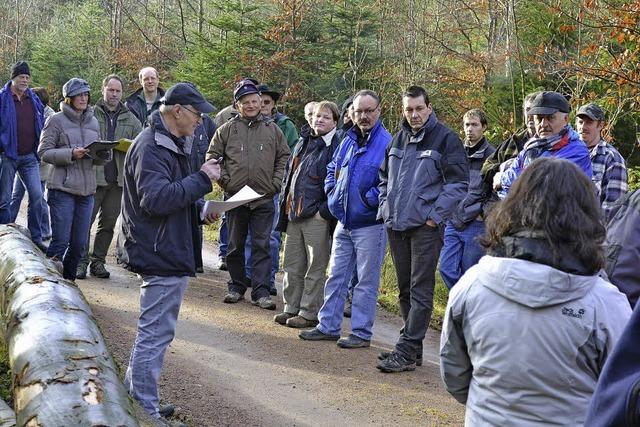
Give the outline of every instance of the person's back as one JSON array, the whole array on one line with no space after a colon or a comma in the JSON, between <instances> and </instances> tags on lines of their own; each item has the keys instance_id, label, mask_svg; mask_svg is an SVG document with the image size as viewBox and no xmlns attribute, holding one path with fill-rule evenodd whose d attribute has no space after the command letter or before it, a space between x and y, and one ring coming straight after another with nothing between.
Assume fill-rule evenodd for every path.
<instances>
[{"instance_id":1,"label":"person's back","mask_svg":"<svg viewBox=\"0 0 640 427\"><path fill-rule=\"evenodd\" d=\"M600 207L589 178L572 162L558 159L539 159L532 162L514 184L506 199L493 208L486 222L486 232L481 241L489 253L462 277L450 293L442 332L440 352L442 377L448 391L460 402L466 404L466 425L515 425L520 426L583 425L590 399L607 358L620 337L631 311L624 295L597 275L605 263L602 245L605 234Z\"/></svg>"},{"instance_id":2,"label":"person's back","mask_svg":"<svg viewBox=\"0 0 640 427\"><path fill-rule=\"evenodd\" d=\"M477 425L485 423L492 425L581 425L606 357L625 324L629 311L627 302L614 286L596 276L571 274L538 262L512 258L509 253L507 258L486 256L461 279L450 293L451 313L454 322L459 316L464 318L463 332L467 343L470 362L473 367L473 378L464 394L466 398L466 425ZM465 402L461 394L456 394L454 384L447 387L458 400ZM455 376L456 370L453 366L450 376ZM455 363L455 359L444 363Z\"/></svg>"}]
</instances>

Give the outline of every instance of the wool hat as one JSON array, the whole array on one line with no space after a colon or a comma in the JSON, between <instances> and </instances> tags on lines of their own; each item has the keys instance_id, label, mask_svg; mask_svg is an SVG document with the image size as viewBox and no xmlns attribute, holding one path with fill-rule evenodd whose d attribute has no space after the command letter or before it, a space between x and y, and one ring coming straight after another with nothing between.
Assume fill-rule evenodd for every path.
<instances>
[{"instance_id":1,"label":"wool hat","mask_svg":"<svg viewBox=\"0 0 640 427\"><path fill-rule=\"evenodd\" d=\"M11 76L10 78L12 79L19 75L25 74L27 75L31 75L30 69L28 64L24 61L20 61L18 62L12 66L11 72Z\"/></svg>"},{"instance_id":2,"label":"wool hat","mask_svg":"<svg viewBox=\"0 0 640 427\"><path fill-rule=\"evenodd\" d=\"M63 85L62 92L64 98L71 97L82 94L82 93L86 93L90 92L90 87L88 83L83 79L74 77L72 78Z\"/></svg>"},{"instance_id":3,"label":"wool hat","mask_svg":"<svg viewBox=\"0 0 640 427\"><path fill-rule=\"evenodd\" d=\"M233 94L234 102L239 102L240 98L246 95L255 93L259 94L260 92L257 85L250 80L242 80L237 84Z\"/></svg>"},{"instance_id":4,"label":"wool hat","mask_svg":"<svg viewBox=\"0 0 640 427\"><path fill-rule=\"evenodd\" d=\"M605 121L605 114L601 107L594 103L590 103L580 107L576 114L576 117L585 116L595 121Z\"/></svg>"},{"instance_id":5,"label":"wool hat","mask_svg":"<svg viewBox=\"0 0 640 427\"><path fill-rule=\"evenodd\" d=\"M178 104L183 105L190 105L196 108L200 113L210 113L215 110L214 106L207 101L192 83L182 82L183 83L178 83L168 89L165 93L160 102L166 105L174 105Z\"/></svg>"},{"instance_id":6,"label":"wool hat","mask_svg":"<svg viewBox=\"0 0 640 427\"><path fill-rule=\"evenodd\" d=\"M544 91L537 94L531 102L531 107L527 114L530 115L550 115L559 111L564 113L568 113L571 111L571 107L565 96L560 93L551 91Z\"/></svg>"}]
</instances>

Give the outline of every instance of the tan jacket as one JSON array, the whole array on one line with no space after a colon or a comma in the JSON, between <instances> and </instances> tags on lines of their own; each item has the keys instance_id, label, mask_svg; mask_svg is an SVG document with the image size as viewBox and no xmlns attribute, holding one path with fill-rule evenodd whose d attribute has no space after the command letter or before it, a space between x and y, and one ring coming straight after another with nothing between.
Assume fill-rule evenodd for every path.
<instances>
[{"instance_id":1,"label":"tan jacket","mask_svg":"<svg viewBox=\"0 0 640 427\"><path fill-rule=\"evenodd\" d=\"M85 147L99 139L99 124L94 116L92 107L88 107L84 114L78 113L67 104L61 103L61 111L53 115L47 120L42 132L38 149L38 154L42 161L54 165L53 169L47 183L47 188L64 191L75 195L84 196L95 194L96 188L96 176L93 168L93 164L104 164L106 160L86 156L81 159L73 159L72 152L75 147Z\"/></svg>"},{"instance_id":2,"label":"tan jacket","mask_svg":"<svg viewBox=\"0 0 640 427\"><path fill-rule=\"evenodd\" d=\"M207 153L207 160L223 157L224 161L222 165L221 176L218 183L230 197L246 185L266 197L249 204L250 209L267 201L272 201L273 195L280 192L284 171L290 152L287 142L282 132L273 120L263 118L260 114L257 118L250 120L239 116L233 118L218 128L213 138Z\"/></svg>"}]
</instances>

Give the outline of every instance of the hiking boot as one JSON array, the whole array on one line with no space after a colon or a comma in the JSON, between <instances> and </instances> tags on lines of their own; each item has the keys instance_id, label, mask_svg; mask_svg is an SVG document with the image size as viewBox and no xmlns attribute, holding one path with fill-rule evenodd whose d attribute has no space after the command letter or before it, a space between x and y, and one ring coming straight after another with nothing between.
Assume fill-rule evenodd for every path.
<instances>
[{"instance_id":1,"label":"hiking boot","mask_svg":"<svg viewBox=\"0 0 640 427\"><path fill-rule=\"evenodd\" d=\"M102 262L92 262L90 265L90 272L93 277L101 278L106 279L110 277L110 272L105 268L105 264Z\"/></svg>"},{"instance_id":2,"label":"hiking boot","mask_svg":"<svg viewBox=\"0 0 640 427\"><path fill-rule=\"evenodd\" d=\"M394 351L381 351L378 355L378 360L383 360L392 355ZM418 355L417 357L416 355L416 366L422 366L422 355Z\"/></svg>"},{"instance_id":3,"label":"hiking boot","mask_svg":"<svg viewBox=\"0 0 640 427\"><path fill-rule=\"evenodd\" d=\"M319 341L325 340L330 341L336 341L341 337L338 335L333 335L325 334L316 328L301 331L298 337L304 340Z\"/></svg>"},{"instance_id":4,"label":"hiking boot","mask_svg":"<svg viewBox=\"0 0 640 427\"><path fill-rule=\"evenodd\" d=\"M252 305L258 306L260 308L270 310L274 310L276 309L276 305L271 299L269 296L264 296L266 297L262 297L257 300L253 300L251 301Z\"/></svg>"},{"instance_id":5,"label":"hiking boot","mask_svg":"<svg viewBox=\"0 0 640 427\"><path fill-rule=\"evenodd\" d=\"M416 369L416 363L406 358L398 353L394 351L391 355L384 359L380 361L376 367L381 371L387 373L391 373L407 371L412 371Z\"/></svg>"},{"instance_id":6,"label":"hiking boot","mask_svg":"<svg viewBox=\"0 0 640 427\"><path fill-rule=\"evenodd\" d=\"M49 259L49 260L52 264L53 268L61 275L63 274L64 269L63 262L56 257L58 256L54 256L50 258ZM85 275L86 277L86 272Z\"/></svg>"},{"instance_id":7,"label":"hiking boot","mask_svg":"<svg viewBox=\"0 0 640 427\"><path fill-rule=\"evenodd\" d=\"M383 360L387 358L393 354L395 352L391 351L384 351L379 353L378 358L379 360ZM417 355L416 358L416 366L422 366L423 362L422 357L422 355Z\"/></svg>"},{"instance_id":8,"label":"hiking boot","mask_svg":"<svg viewBox=\"0 0 640 427\"><path fill-rule=\"evenodd\" d=\"M167 404L165 405L161 405L159 408L159 413L161 417L167 418L173 415L175 411L175 406L171 404Z\"/></svg>"},{"instance_id":9,"label":"hiking boot","mask_svg":"<svg viewBox=\"0 0 640 427\"><path fill-rule=\"evenodd\" d=\"M223 302L226 303L238 303L239 301L244 299L244 296L239 293L240 292L233 291L229 291L225 296Z\"/></svg>"},{"instance_id":10,"label":"hiking boot","mask_svg":"<svg viewBox=\"0 0 640 427\"><path fill-rule=\"evenodd\" d=\"M343 315L347 318L351 318L352 308L352 303L350 299L347 299L344 309Z\"/></svg>"},{"instance_id":11,"label":"hiking boot","mask_svg":"<svg viewBox=\"0 0 640 427\"><path fill-rule=\"evenodd\" d=\"M87 265L82 263L79 263L76 270L76 279L86 279L87 271Z\"/></svg>"},{"instance_id":12,"label":"hiking boot","mask_svg":"<svg viewBox=\"0 0 640 427\"><path fill-rule=\"evenodd\" d=\"M226 258L224 257L220 257L218 261L217 268L219 270L224 271L228 271L226 260Z\"/></svg>"},{"instance_id":13,"label":"hiking boot","mask_svg":"<svg viewBox=\"0 0 640 427\"><path fill-rule=\"evenodd\" d=\"M349 336L341 338L337 341L337 345L342 348L348 348L346 349L355 348L361 348L370 346L370 340L366 340L356 336L350 333Z\"/></svg>"},{"instance_id":14,"label":"hiking boot","mask_svg":"<svg viewBox=\"0 0 640 427\"><path fill-rule=\"evenodd\" d=\"M277 323L281 325L286 325L288 320L292 318L296 317L296 315L290 313L284 312L274 316L273 320Z\"/></svg>"},{"instance_id":15,"label":"hiking boot","mask_svg":"<svg viewBox=\"0 0 640 427\"><path fill-rule=\"evenodd\" d=\"M318 325L318 320L310 320L305 318L301 316L296 316L291 318L286 321L286 326L293 328L297 328L299 329L306 328L310 328L314 327Z\"/></svg>"},{"instance_id":16,"label":"hiking boot","mask_svg":"<svg viewBox=\"0 0 640 427\"><path fill-rule=\"evenodd\" d=\"M196 266L196 273L200 273L200 274L204 273L204 270L202 266L198 266L197 268Z\"/></svg>"}]
</instances>

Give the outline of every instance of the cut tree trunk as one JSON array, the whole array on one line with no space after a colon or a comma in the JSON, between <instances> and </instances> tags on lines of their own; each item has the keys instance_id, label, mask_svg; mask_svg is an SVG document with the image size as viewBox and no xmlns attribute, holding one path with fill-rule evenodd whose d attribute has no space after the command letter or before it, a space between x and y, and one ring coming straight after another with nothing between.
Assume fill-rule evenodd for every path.
<instances>
[{"instance_id":1,"label":"cut tree trunk","mask_svg":"<svg viewBox=\"0 0 640 427\"><path fill-rule=\"evenodd\" d=\"M14 226L0 224L0 300L1 330L8 348L9 362L12 370L14 406L18 426L138 426L131 401L117 374L115 365L89 306L81 292L73 282L62 279L56 268L29 239Z\"/></svg>"}]
</instances>

